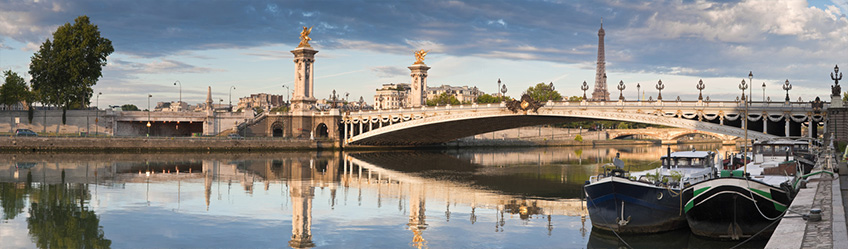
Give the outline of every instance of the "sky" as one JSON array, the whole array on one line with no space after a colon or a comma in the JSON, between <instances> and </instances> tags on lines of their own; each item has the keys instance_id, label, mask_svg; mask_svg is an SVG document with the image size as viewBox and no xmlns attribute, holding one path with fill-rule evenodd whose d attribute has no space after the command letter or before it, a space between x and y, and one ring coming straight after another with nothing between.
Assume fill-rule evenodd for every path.
<instances>
[{"instance_id":1,"label":"sky","mask_svg":"<svg viewBox=\"0 0 848 249\"><path fill-rule=\"evenodd\" d=\"M316 98L328 98L334 89L342 98L347 92L351 101L361 97L373 104L374 91L383 84L409 82L414 49L430 50L424 62L429 66L428 85L475 86L487 93L496 91L498 78L508 87L507 95L518 98L525 89L540 82L554 83L557 91L566 96L583 96L580 86L584 80L593 88L601 18L605 32L606 69L611 97L617 99L619 82L625 82L624 98L636 99L638 82L645 97L657 98L656 81L665 83L664 98L697 99L697 81L705 82L704 94L714 100L731 100L740 95L739 83L753 72L753 100L763 99L762 83L766 83L765 96L781 101L786 93L781 87L787 79L793 86L789 96L809 101L818 96L828 100L834 64L848 66L848 0L745 0L741 1L705 0L635 1L619 0L573 0L367 1L356 0L280 1L182 1L0 0L0 68L20 73L27 81L30 58L58 27L86 14L115 49L93 91L102 93L99 106L134 104L144 109L151 93L151 105L161 101L178 101L182 85L182 100L191 104L205 102L207 87L211 87L214 101L226 103L254 93L288 94L284 84L293 90L295 64L291 52L298 44L302 26L313 27L310 43L316 51L314 87Z\"/></svg>"}]
</instances>

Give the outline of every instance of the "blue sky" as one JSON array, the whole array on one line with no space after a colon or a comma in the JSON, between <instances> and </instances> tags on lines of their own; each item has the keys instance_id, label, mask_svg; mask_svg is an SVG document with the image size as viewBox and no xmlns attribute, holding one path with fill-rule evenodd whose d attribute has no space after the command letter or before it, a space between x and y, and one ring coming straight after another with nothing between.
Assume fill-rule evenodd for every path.
<instances>
[{"instance_id":1,"label":"blue sky","mask_svg":"<svg viewBox=\"0 0 848 249\"><path fill-rule=\"evenodd\" d=\"M148 93L153 94L152 102L175 101L180 97L174 81L181 81L183 101L194 103L205 101L206 87L211 85L215 101L229 102L229 88L233 85L232 99L259 92L285 94L284 84L291 86L295 72L290 51L296 47L301 26L314 26L311 43L317 51L315 66L315 97L326 98L332 90L372 102L374 90L382 84L409 82L409 66L414 62L413 49L431 50L425 61L431 67L428 80L430 87L444 84L476 86L486 92L494 92L499 78L510 88L507 94L517 98L524 89L539 82L552 82L563 95L582 95L579 86L584 80L593 86L600 18L604 19L608 81L614 98L619 92L611 85L626 82L625 97L635 99L637 82L648 96L656 96L655 83L662 78L665 98L680 96L685 99L697 98L696 82L702 78L707 86L703 93L714 99L734 99L739 93L737 86L753 70L755 99L762 99L762 82L767 83L766 94L774 99L784 99L780 85L787 79L793 84L792 99L829 95L834 63L848 68L848 0L656 1L500 1L494 0L440 1L100 1L0 0L0 67L26 75L31 55L61 25L85 14L116 47L94 92L102 92L100 106L130 103L145 108Z\"/></svg>"}]
</instances>

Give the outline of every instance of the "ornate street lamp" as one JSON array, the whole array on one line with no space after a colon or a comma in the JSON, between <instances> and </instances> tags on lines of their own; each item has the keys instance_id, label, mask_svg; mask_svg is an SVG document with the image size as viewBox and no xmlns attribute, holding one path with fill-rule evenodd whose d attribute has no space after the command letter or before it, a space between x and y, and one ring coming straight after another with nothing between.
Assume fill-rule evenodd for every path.
<instances>
[{"instance_id":1,"label":"ornate street lamp","mask_svg":"<svg viewBox=\"0 0 848 249\"><path fill-rule=\"evenodd\" d=\"M498 86L496 90L496 92L500 91L501 87L501 79L497 79L499 80L497 82Z\"/></svg>"},{"instance_id":2,"label":"ornate street lamp","mask_svg":"<svg viewBox=\"0 0 848 249\"><path fill-rule=\"evenodd\" d=\"M588 84L584 81L581 86L581 90L584 92L583 97L583 101L586 101L587 99L586 92L589 88Z\"/></svg>"},{"instance_id":3,"label":"ornate street lamp","mask_svg":"<svg viewBox=\"0 0 848 249\"><path fill-rule=\"evenodd\" d=\"M641 94L640 87L641 89L640 83L637 83L637 101L641 101Z\"/></svg>"},{"instance_id":4,"label":"ornate street lamp","mask_svg":"<svg viewBox=\"0 0 848 249\"><path fill-rule=\"evenodd\" d=\"M788 80L789 79L787 79L782 87L786 92L786 94L785 101L788 102L790 101L790 98L788 93L792 88L792 86Z\"/></svg>"},{"instance_id":5,"label":"ornate street lamp","mask_svg":"<svg viewBox=\"0 0 848 249\"><path fill-rule=\"evenodd\" d=\"M753 90L753 76L752 71L749 71L749 76L748 74L749 79L748 83L750 83L749 93L748 97L748 101L751 102L753 101L752 88Z\"/></svg>"},{"instance_id":6,"label":"ornate street lamp","mask_svg":"<svg viewBox=\"0 0 848 249\"><path fill-rule=\"evenodd\" d=\"M705 90L705 85L702 80L703 79L699 79L699 81L696 87L699 91L699 95L698 100L701 101L703 100L702 91L704 88Z\"/></svg>"},{"instance_id":7,"label":"ornate street lamp","mask_svg":"<svg viewBox=\"0 0 848 249\"><path fill-rule=\"evenodd\" d=\"M620 90L620 95L619 100L623 101L624 99L623 95L623 91L626 87L622 80L621 80L617 87L618 90Z\"/></svg>"},{"instance_id":8,"label":"ornate street lamp","mask_svg":"<svg viewBox=\"0 0 848 249\"><path fill-rule=\"evenodd\" d=\"M505 94L507 91L507 86L504 84L502 85L500 90L502 94L501 97L505 96Z\"/></svg>"},{"instance_id":9,"label":"ornate street lamp","mask_svg":"<svg viewBox=\"0 0 848 249\"><path fill-rule=\"evenodd\" d=\"M764 81L762 85L763 91L763 102L766 102L765 89L766 91L766 84Z\"/></svg>"},{"instance_id":10,"label":"ornate street lamp","mask_svg":"<svg viewBox=\"0 0 848 249\"><path fill-rule=\"evenodd\" d=\"M657 100L660 101L662 100L662 97L661 92L665 87L661 80L659 80L655 87L659 92Z\"/></svg>"},{"instance_id":11,"label":"ornate street lamp","mask_svg":"<svg viewBox=\"0 0 848 249\"><path fill-rule=\"evenodd\" d=\"M839 73L839 69L837 64L834 68L834 72L830 75L832 80L834 80L834 84L832 87L832 96L839 97L842 95L841 88L838 84L840 82L838 81L842 79L842 73Z\"/></svg>"},{"instance_id":12,"label":"ornate street lamp","mask_svg":"<svg viewBox=\"0 0 848 249\"><path fill-rule=\"evenodd\" d=\"M174 81L174 85L179 85L179 104L178 102L179 107L178 110L181 111L182 109L181 110L182 105L181 96L181 83L178 79L175 83Z\"/></svg>"},{"instance_id":13,"label":"ornate street lamp","mask_svg":"<svg viewBox=\"0 0 848 249\"><path fill-rule=\"evenodd\" d=\"M745 90L749 88L744 79L743 79L738 87L742 92L742 97L741 101L745 104L745 115L742 117L741 124L744 130L744 134L743 147L744 148L743 153L743 162L744 168L743 175L747 170L747 166L748 138L747 134L748 134L747 124L748 114L748 107L747 103L745 99Z\"/></svg>"},{"instance_id":14,"label":"ornate street lamp","mask_svg":"<svg viewBox=\"0 0 848 249\"><path fill-rule=\"evenodd\" d=\"M231 86L231 88L229 90L229 112L232 112L232 97L231 99L232 91L233 89L237 89L233 86Z\"/></svg>"}]
</instances>

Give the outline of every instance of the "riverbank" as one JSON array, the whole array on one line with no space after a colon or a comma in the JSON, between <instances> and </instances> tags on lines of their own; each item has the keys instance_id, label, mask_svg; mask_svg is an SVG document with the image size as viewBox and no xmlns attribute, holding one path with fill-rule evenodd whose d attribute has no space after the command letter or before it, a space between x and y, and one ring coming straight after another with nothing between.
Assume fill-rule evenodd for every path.
<instances>
[{"instance_id":1,"label":"riverbank","mask_svg":"<svg viewBox=\"0 0 848 249\"><path fill-rule=\"evenodd\" d=\"M660 144L655 140L592 140L584 141L562 140L476 139L461 139L437 145L403 146L385 146L347 145L341 148L338 141L327 139L310 140L261 137L262 138L233 139L218 137L62 137L28 137L0 136L0 151L60 152L160 152L167 151L208 152L229 152L313 150L363 150L386 149L436 149L443 148L512 147L582 147L605 146L639 146Z\"/></svg>"},{"instance_id":2,"label":"riverbank","mask_svg":"<svg viewBox=\"0 0 848 249\"><path fill-rule=\"evenodd\" d=\"M152 137L148 138L136 137L0 137L0 151L62 152L148 152L171 151L214 152L223 152L238 151L242 152L257 151L317 150L338 150L338 142L331 140L299 140L266 138L254 139L201 138L183 137Z\"/></svg>"}]
</instances>

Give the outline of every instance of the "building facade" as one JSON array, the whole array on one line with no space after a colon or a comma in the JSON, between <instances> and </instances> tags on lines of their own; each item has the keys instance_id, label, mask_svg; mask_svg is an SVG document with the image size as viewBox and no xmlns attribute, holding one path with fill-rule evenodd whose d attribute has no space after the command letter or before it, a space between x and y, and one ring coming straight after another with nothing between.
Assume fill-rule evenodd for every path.
<instances>
[{"instance_id":1,"label":"building facade","mask_svg":"<svg viewBox=\"0 0 848 249\"><path fill-rule=\"evenodd\" d=\"M277 107L284 106L285 104L284 100L282 95L276 95L264 93L259 93L249 95L251 96L239 98L239 101L236 110L240 109L243 110L251 109L255 107L259 107L266 111L270 110Z\"/></svg>"},{"instance_id":2,"label":"building facade","mask_svg":"<svg viewBox=\"0 0 848 249\"><path fill-rule=\"evenodd\" d=\"M376 93L374 97L374 109L395 109L410 106L409 102L409 98L411 91L410 84L404 83L399 83L397 84L391 83L387 84L383 84L381 88L376 90Z\"/></svg>"},{"instance_id":3,"label":"building facade","mask_svg":"<svg viewBox=\"0 0 848 249\"><path fill-rule=\"evenodd\" d=\"M428 87L427 92L427 100L431 100L439 97L441 94L446 93L449 95L453 96L459 101L463 103L471 102L475 102L478 97L485 93L481 91L476 87L442 85L438 87Z\"/></svg>"}]
</instances>

